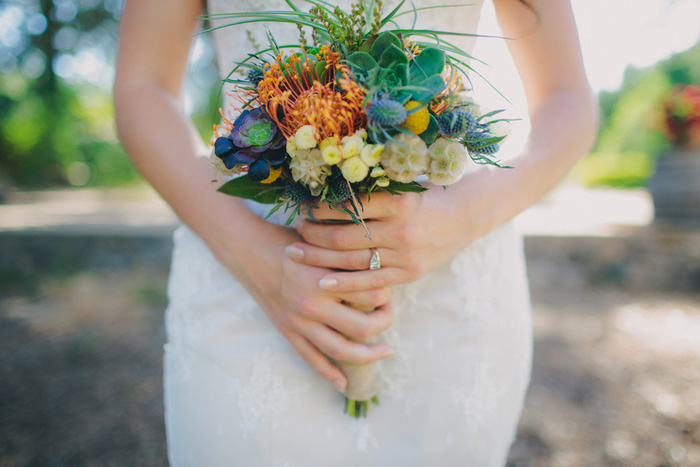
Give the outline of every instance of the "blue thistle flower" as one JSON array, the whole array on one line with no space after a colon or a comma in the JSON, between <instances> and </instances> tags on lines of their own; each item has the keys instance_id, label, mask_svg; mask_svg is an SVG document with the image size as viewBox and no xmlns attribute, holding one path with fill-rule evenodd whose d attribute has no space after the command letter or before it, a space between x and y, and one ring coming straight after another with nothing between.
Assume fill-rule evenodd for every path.
<instances>
[{"instance_id":1,"label":"blue thistle flower","mask_svg":"<svg viewBox=\"0 0 700 467\"><path fill-rule=\"evenodd\" d=\"M295 182L286 186L285 191L284 197L293 205L297 205L307 201L312 197L310 190L306 187L300 183Z\"/></svg>"},{"instance_id":2,"label":"blue thistle flower","mask_svg":"<svg viewBox=\"0 0 700 467\"><path fill-rule=\"evenodd\" d=\"M446 110L439 116L438 121L440 132L447 137L458 137L475 129L477 125L476 117L468 111L464 110Z\"/></svg>"},{"instance_id":3,"label":"blue thistle flower","mask_svg":"<svg viewBox=\"0 0 700 467\"><path fill-rule=\"evenodd\" d=\"M247 76L247 80L257 87L259 83L263 80L264 76L263 72L262 71L257 69L252 68L248 70Z\"/></svg>"},{"instance_id":4,"label":"blue thistle flower","mask_svg":"<svg viewBox=\"0 0 700 467\"><path fill-rule=\"evenodd\" d=\"M406 120L407 112L402 104L391 99L381 98L368 103L364 108L368 118L369 127L386 127L399 126Z\"/></svg>"},{"instance_id":5,"label":"blue thistle flower","mask_svg":"<svg viewBox=\"0 0 700 467\"><path fill-rule=\"evenodd\" d=\"M458 110L456 111L465 124L465 132L471 132L476 128L478 123L476 118L470 111L466 110Z\"/></svg>"},{"instance_id":6,"label":"blue thistle flower","mask_svg":"<svg viewBox=\"0 0 700 467\"><path fill-rule=\"evenodd\" d=\"M493 155L501 148L497 141L490 140L494 136L487 132L480 132L476 131L467 134L466 143L467 148L471 153L487 155Z\"/></svg>"}]
</instances>

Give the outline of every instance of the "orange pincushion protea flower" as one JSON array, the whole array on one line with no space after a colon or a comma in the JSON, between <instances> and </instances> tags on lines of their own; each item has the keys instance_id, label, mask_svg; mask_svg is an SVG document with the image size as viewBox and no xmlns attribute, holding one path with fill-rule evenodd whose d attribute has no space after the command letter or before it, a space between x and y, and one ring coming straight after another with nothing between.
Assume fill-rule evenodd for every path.
<instances>
[{"instance_id":1,"label":"orange pincushion protea flower","mask_svg":"<svg viewBox=\"0 0 700 467\"><path fill-rule=\"evenodd\" d=\"M446 83L446 87L444 91L434 98L431 104L431 110L438 115L448 108L454 106L455 102L465 90L465 89L461 76L457 71L453 64L448 63L448 65L443 73L443 77Z\"/></svg>"},{"instance_id":2,"label":"orange pincushion protea flower","mask_svg":"<svg viewBox=\"0 0 700 467\"><path fill-rule=\"evenodd\" d=\"M338 54L331 51L328 46L323 46L316 57L320 63L325 62L322 82L318 79L317 70L312 67L312 62L307 56L291 55L286 61L281 53L272 64L265 69L263 80L258 85L259 102L266 107L282 133L287 139L291 138L299 128L305 125L311 125L315 127L319 136L319 141L334 135L339 139L343 136L350 135L363 126L366 120L363 105L365 93L351 78L350 72L344 65L340 65ZM342 77L336 81L336 74L339 69Z\"/></svg>"}]
</instances>

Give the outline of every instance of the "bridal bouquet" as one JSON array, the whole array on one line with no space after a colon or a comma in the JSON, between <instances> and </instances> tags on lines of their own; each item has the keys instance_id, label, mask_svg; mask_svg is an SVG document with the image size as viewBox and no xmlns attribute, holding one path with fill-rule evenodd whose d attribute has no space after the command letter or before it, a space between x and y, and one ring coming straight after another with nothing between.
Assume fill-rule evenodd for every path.
<instances>
[{"instance_id":1,"label":"bridal bouquet","mask_svg":"<svg viewBox=\"0 0 700 467\"><path fill-rule=\"evenodd\" d=\"M469 55L441 37L445 35L471 36L475 34L399 28L395 18L408 14L418 15L423 7L402 11L405 0L385 14L382 0L359 0L348 12L321 0L304 0L312 7L306 12L287 0L290 10L235 13L209 16L218 20L230 18L233 22L223 27L262 22L294 23L299 31L298 44L279 44L268 29L269 48L240 62L225 81L235 86L231 96L240 104L238 117L232 121L223 117L223 123L216 126L212 162L227 175L238 175L218 188L223 193L272 205L270 215L283 208L288 214L287 224L303 211L313 220L313 210L321 202L348 215L348 221L362 223L360 194L383 190L396 194L426 190L415 179L421 175L433 184L448 185L460 179L468 161L499 165L494 157L502 138L490 132L496 112L479 115L468 94ZM372 372L362 365L339 365L348 378L345 410L354 417L366 413L370 401L376 402L376 390L371 383Z\"/></svg>"}]
</instances>

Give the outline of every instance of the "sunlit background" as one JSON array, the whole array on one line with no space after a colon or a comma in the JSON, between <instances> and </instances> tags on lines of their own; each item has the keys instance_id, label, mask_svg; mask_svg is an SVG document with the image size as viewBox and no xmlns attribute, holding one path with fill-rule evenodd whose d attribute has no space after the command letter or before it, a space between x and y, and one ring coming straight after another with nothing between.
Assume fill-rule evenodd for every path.
<instances>
[{"instance_id":1,"label":"sunlit background","mask_svg":"<svg viewBox=\"0 0 700 467\"><path fill-rule=\"evenodd\" d=\"M117 141L111 96L121 0L1 0L0 5L0 467L31 465L165 465L161 372L165 294L171 234L178 220L137 175ZM517 220L523 231L533 297L535 345L533 380L510 466L653 465L700 466L700 299L700 235L695 224L657 223L648 190L657 161L673 148L661 130L661 105L676 84L700 84L700 2L696 0L572 0L590 83L599 98L602 128L596 145L560 188ZM219 82L210 36L196 39L183 104L206 140L217 115ZM474 54L490 64L477 68L508 100L476 78L474 84L480 104L506 109L510 117L522 116L524 99L503 40L480 40ZM486 0L480 33L499 34L492 3Z\"/></svg>"}]
</instances>

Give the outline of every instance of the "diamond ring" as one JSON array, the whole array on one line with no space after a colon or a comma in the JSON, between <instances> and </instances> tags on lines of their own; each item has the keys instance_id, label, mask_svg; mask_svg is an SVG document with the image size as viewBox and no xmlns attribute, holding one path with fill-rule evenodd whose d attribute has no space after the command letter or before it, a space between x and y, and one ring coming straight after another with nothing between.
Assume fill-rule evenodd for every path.
<instances>
[{"instance_id":1,"label":"diamond ring","mask_svg":"<svg viewBox=\"0 0 700 467\"><path fill-rule=\"evenodd\" d=\"M371 256L369 266L369 270L377 270L381 268L381 262L379 253L377 249L375 248L370 248Z\"/></svg>"}]
</instances>

